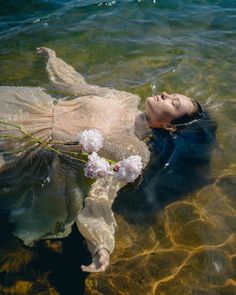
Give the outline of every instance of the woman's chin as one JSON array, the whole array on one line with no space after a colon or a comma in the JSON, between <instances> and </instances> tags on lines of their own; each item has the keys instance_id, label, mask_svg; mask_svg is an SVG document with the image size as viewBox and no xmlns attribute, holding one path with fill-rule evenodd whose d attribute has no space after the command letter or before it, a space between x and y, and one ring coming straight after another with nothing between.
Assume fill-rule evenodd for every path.
<instances>
[{"instance_id":1,"label":"woman's chin","mask_svg":"<svg viewBox=\"0 0 236 295\"><path fill-rule=\"evenodd\" d=\"M151 97L147 97L145 101L145 103L149 103L153 102L154 99L151 95Z\"/></svg>"}]
</instances>

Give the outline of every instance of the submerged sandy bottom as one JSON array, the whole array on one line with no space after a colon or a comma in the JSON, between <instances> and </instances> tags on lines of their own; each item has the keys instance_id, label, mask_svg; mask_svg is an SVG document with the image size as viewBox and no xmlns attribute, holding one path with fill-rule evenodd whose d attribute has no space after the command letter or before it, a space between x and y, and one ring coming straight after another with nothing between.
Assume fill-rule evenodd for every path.
<instances>
[{"instance_id":1,"label":"submerged sandy bottom","mask_svg":"<svg viewBox=\"0 0 236 295\"><path fill-rule=\"evenodd\" d=\"M236 294L236 270L235 266L236 248L236 202L235 198L236 180L236 173L223 176L216 180L214 184L206 187L193 196L182 201L178 201L166 207L163 213L158 216L155 224L146 227L129 225L120 217L119 222L119 229L117 235L118 241L116 250L113 256L111 266L105 275L92 275L86 281L88 294L171 294Z\"/></svg>"},{"instance_id":2,"label":"submerged sandy bottom","mask_svg":"<svg viewBox=\"0 0 236 295\"><path fill-rule=\"evenodd\" d=\"M211 185L204 188L193 196L170 204L156 218L152 223L143 225L127 222L124 217L117 215L118 229L116 236L117 242L116 248L111 260L111 264L108 270L104 273L87 277L86 282L86 294L205 294L236 294L236 288L236 233L236 203L235 199L236 179L236 173L231 173L220 177ZM81 264L90 262L82 239L75 228L70 237L62 240L50 240L39 242L34 248L24 247L17 239L13 238L7 225L2 218L2 229L0 259L1 285L0 290L2 294L71 294L72 290L78 294L83 294L83 286L86 276L79 270Z\"/></svg>"},{"instance_id":3,"label":"submerged sandy bottom","mask_svg":"<svg viewBox=\"0 0 236 295\"><path fill-rule=\"evenodd\" d=\"M152 218L140 219L133 214L129 216L121 210L116 210L116 217L118 225L116 236L116 247L111 259L111 265L105 273L89 276L80 272L80 265L88 263L90 259L82 239L75 228L70 236L62 240L53 240L41 241L31 248L23 246L12 234L14 226L7 222L7 212L1 214L0 223L0 294L14 294L60 295L83 294L104 295L231 295L236 294L236 153L236 99L235 68L236 64L235 43L235 1L188 1L114 1L104 4L93 1L94 6L79 0L76 5L73 1L40 1L24 6L16 1L0 8L0 85L40 86L57 96L62 96L52 88L45 71L45 63L34 53L37 46L46 46L55 49L60 57L83 73L89 82L134 92L142 96L141 109L145 98L156 91L180 92L198 99L201 103L210 102L214 118L219 126L217 132L218 152L212 154L211 174L212 182L168 204Z\"/></svg>"}]
</instances>

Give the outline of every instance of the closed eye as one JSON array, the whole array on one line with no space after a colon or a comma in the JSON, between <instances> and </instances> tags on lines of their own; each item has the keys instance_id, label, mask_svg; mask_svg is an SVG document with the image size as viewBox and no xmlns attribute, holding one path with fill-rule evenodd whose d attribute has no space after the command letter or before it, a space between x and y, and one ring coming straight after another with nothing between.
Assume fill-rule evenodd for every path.
<instances>
[{"instance_id":1,"label":"closed eye","mask_svg":"<svg viewBox=\"0 0 236 295\"><path fill-rule=\"evenodd\" d=\"M178 98L174 98L172 101L172 104L176 110L177 109L180 107L180 100Z\"/></svg>"}]
</instances>

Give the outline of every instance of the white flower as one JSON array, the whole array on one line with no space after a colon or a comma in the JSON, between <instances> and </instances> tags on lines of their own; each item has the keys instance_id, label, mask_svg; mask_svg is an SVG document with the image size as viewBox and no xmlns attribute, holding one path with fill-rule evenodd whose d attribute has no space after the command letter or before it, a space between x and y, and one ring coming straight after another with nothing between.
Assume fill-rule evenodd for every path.
<instances>
[{"instance_id":1,"label":"white flower","mask_svg":"<svg viewBox=\"0 0 236 295\"><path fill-rule=\"evenodd\" d=\"M103 177L107 175L112 174L111 166L110 165L105 159L98 156L96 152L94 152L88 156L88 160L89 160L85 167L84 171L84 175L87 177L95 179Z\"/></svg>"},{"instance_id":2,"label":"white flower","mask_svg":"<svg viewBox=\"0 0 236 295\"><path fill-rule=\"evenodd\" d=\"M142 160L140 156L136 155L134 155L117 163L114 168L114 173L116 177L120 180L126 181L128 182L132 182L141 174L142 168Z\"/></svg>"},{"instance_id":3,"label":"white flower","mask_svg":"<svg viewBox=\"0 0 236 295\"><path fill-rule=\"evenodd\" d=\"M103 145L103 138L99 131L95 129L91 129L89 130L85 130L79 133L79 142L82 146L85 151L90 153L91 152L98 152Z\"/></svg>"}]
</instances>

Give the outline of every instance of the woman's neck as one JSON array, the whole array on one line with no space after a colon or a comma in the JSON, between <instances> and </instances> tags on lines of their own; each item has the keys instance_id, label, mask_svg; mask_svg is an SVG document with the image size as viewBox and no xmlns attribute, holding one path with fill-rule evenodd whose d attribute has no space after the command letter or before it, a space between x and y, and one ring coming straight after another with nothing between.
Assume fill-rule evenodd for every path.
<instances>
[{"instance_id":1,"label":"woman's neck","mask_svg":"<svg viewBox=\"0 0 236 295\"><path fill-rule=\"evenodd\" d=\"M145 112L138 111L136 114L135 123L135 132L136 136L140 139L144 139L145 138L150 134L151 130L148 124Z\"/></svg>"}]
</instances>

